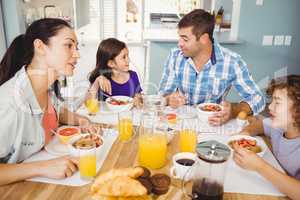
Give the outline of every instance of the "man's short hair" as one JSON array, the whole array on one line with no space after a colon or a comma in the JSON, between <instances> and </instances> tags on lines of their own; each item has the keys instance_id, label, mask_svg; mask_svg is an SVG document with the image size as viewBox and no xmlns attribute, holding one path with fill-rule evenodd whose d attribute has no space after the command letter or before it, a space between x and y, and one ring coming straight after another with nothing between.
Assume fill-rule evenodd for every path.
<instances>
[{"instance_id":1,"label":"man's short hair","mask_svg":"<svg viewBox=\"0 0 300 200\"><path fill-rule=\"evenodd\" d=\"M215 19L213 15L212 15L208 12L202 9L196 9L187 14L179 21L178 26L179 30L181 28L193 27L192 32L196 37L197 39L198 40L202 34L207 33L212 41L214 28L215 23Z\"/></svg>"}]
</instances>

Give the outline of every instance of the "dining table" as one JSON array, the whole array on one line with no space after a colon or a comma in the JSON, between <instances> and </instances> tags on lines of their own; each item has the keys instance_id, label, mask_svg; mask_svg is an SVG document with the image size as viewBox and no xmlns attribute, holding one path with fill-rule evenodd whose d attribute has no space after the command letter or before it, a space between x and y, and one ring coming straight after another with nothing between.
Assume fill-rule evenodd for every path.
<instances>
[{"instance_id":1,"label":"dining table","mask_svg":"<svg viewBox=\"0 0 300 200\"><path fill-rule=\"evenodd\" d=\"M80 186L74 186L41 182L27 180L9 184L0 187L0 200L4 199L13 200L31 200L35 199L42 200L62 199L79 200L88 200L93 198L90 193L90 189L93 182ZM116 139L111 146L102 165L97 174L98 175L114 168L122 168L139 166L138 157L138 133L132 137L132 139L126 142ZM283 195L278 196L261 194L252 194L232 192L226 192L225 190L223 198L225 200L287 200L288 198ZM179 136L178 131L176 131L173 138L167 146L167 157L165 165L159 169L151 170L151 174L162 173L169 175L172 164L172 156L178 152L179 152ZM167 193L159 196L153 196L153 199L162 200L174 200L189 199L183 194L181 181L173 178L171 178L171 184ZM100 111L99 116L112 115L108 113L101 113ZM201 139L201 132L200 137Z\"/></svg>"}]
</instances>

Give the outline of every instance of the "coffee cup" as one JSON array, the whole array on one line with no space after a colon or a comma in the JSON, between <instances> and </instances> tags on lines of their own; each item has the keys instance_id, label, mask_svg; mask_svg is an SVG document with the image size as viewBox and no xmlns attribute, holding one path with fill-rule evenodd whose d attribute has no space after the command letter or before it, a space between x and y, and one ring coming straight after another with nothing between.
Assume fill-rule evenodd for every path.
<instances>
[{"instance_id":1,"label":"coffee cup","mask_svg":"<svg viewBox=\"0 0 300 200\"><path fill-rule=\"evenodd\" d=\"M178 153L173 156L172 161L173 165L170 170L170 175L174 178L183 180L189 180L192 176L192 166L195 164L196 160L196 154L188 152L180 152L182 153Z\"/></svg>"}]
</instances>

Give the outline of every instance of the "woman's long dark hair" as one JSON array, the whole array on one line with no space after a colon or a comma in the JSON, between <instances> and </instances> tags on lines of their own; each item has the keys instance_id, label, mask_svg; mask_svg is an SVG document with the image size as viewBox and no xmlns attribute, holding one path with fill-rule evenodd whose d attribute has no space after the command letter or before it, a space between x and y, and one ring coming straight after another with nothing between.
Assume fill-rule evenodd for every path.
<instances>
[{"instance_id":1,"label":"woman's long dark hair","mask_svg":"<svg viewBox=\"0 0 300 200\"><path fill-rule=\"evenodd\" d=\"M123 49L127 47L125 43L114 38L109 38L104 40L99 44L99 45L96 56L96 66L94 70L90 73L89 77L89 81L92 85L96 79L99 75L104 75L106 78L111 79L112 74L112 70L111 69L108 65L109 60L113 60L116 56L118 56Z\"/></svg>"},{"instance_id":2,"label":"woman's long dark hair","mask_svg":"<svg viewBox=\"0 0 300 200\"><path fill-rule=\"evenodd\" d=\"M49 44L49 39L57 34L59 30L66 27L71 28L71 26L65 21L61 19L55 18L43 18L32 23L27 29L25 34L22 34L16 37L10 45L1 61L0 66L0 86L14 76L16 72L20 70L22 66L30 64L33 58L34 54L34 47L33 43L35 39L39 39L45 44ZM55 81L54 86L54 90L57 96L60 96L59 92L58 81Z\"/></svg>"}]
</instances>

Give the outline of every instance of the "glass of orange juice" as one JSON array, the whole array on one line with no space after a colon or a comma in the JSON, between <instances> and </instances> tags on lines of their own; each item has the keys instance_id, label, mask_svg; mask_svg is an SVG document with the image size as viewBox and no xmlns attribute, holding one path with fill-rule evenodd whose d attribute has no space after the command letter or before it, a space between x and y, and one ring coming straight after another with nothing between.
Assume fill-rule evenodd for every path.
<instances>
[{"instance_id":1,"label":"glass of orange juice","mask_svg":"<svg viewBox=\"0 0 300 200\"><path fill-rule=\"evenodd\" d=\"M142 117L141 123L139 131L138 148L138 159L141 166L147 167L151 169L158 169L164 166L166 162L167 148L167 138L166 134L167 130L167 119L163 123L157 115L149 114L144 114Z\"/></svg>"},{"instance_id":2,"label":"glass of orange juice","mask_svg":"<svg viewBox=\"0 0 300 200\"><path fill-rule=\"evenodd\" d=\"M197 123L198 125L197 118L195 117L191 118L185 118L181 120L181 127L179 135L179 143L180 151L183 152L195 152L196 148L197 140Z\"/></svg>"},{"instance_id":3,"label":"glass of orange juice","mask_svg":"<svg viewBox=\"0 0 300 200\"><path fill-rule=\"evenodd\" d=\"M118 125L119 137L120 141L129 141L132 137L134 132L133 123L133 112L131 111L125 111L123 112L119 112L118 115Z\"/></svg>"},{"instance_id":4,"label":"glass of orange juice","mask_svg":"<svg viewBox=\"0 0 300 200\"><path fill-rule=\"evenodd\" d=\"M84 145L85 146L78 147L79 151L79 170L81 179L86 180L91 180L95 178L96 174L96 148L95 143L91 140Z\"/></svg>"},{"instance_id":5,"label":"glass of orange juice","mask_svg":"<svg viewBox=\"0 0 300 200\"><path fill-rule=\"evenodd\" d=\"M99 110L99 103L97 95L97 91L91 90L89 90L87 98L85 102L85 105L88 111L89 115L96 115Z\"/></svg>"}]
</instances>

